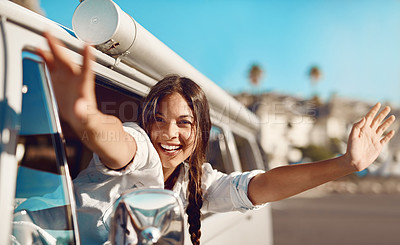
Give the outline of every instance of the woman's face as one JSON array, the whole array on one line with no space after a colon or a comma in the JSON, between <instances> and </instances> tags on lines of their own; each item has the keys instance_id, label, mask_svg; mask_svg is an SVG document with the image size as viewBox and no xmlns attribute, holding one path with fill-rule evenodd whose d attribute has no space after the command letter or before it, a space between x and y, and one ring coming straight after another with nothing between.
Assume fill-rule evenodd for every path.
<instances>
[{"instance_id":1,"label":"woman's face","mask_svg":"<svg viewBox=\"0 0 400 245\"><path fill-rule=\"evenodd\" d=\"M185 160L192 154L194 147L195 132L196 132L193 112L184 98L178 93L174 93L165 97L160 101L156 111L156 121L151 125L150 136L152 142L160 157L164 171L164 178L167 178L179 164Z\"/></svg>"}]
</instances>

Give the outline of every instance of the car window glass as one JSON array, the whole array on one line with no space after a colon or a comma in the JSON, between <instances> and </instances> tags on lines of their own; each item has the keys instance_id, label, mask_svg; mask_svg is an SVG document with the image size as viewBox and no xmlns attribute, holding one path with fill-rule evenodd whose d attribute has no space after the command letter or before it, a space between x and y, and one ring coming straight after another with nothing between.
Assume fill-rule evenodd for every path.
<instances>
[{"instance_id":1,"label":"car window glass","mask_svg":"<svg viewBox=\"0 0 400 245\"><path fill-rule=\"evenodd\" d=\"M225 136L221 128L214 126L212 126L210 133L209 146L208 144L207 160L212 166L213 168L225 173L233 172L233 168L232 163L227 146Z\"/></svg>"},{"instance_id":2,"label":"car window glass","mask_svg":"<svg viewBox=\"0 0 400 245\"><path fill-rule=\"evenodd\" d=\"M245 138L239 135L234 133L234 138L238 152L240 160L242 171L247 171L252 170L257 168L256 160L251 146L249 141Z\"/></svg>"},{"instance_id":3,"label":"car window glass","mask_svg":"<svg viewBox=\"0 0 400 245\"><path fill-rule=\"evenodd\" d=\"M96 76L96 97L98 105L99 110L106 114L114 115L118 118L123 122L138 122L140 118L142 98L136 94L132 92L127 91L112 85L105 77Z\"/></svg>"},{"instance_id":4,"label":"car window glass","mask_svg":"<svg viewBox=\"0 0 400 245\"><path fill-rule=\"evenodd\" d=\"M71 202L69 198L65 173L67 168L65 164L65 153L60 134L57 132L54 117L51 108L50 94L47 83L44 66L39 58L28 52L24 52L22 57L23 69L23 76L21 126L17 147L18 169L14 209L13 235L12 239L14 244L72 244L75 240L75 235L73 231Z\"/></svg>"},{"instance_id":5,"label":"car window glass","mask_svg":"<svg viewBox=\"0 0 400 245\"><path fill-rule=\"evenodd\" d=\"M21 118L21 124L20 135L45 134L57 132L53 127L48 111L50 101L49 98L48 90L44 89L44 84L40 81L44 76L44 70L33 57L33 55L27 52L24 52L28 55L23 60L23 79L24 81L22 89L23 96L23 100ZM42 91L39 93L36 91Z\"/></svg>"}]
</instances>

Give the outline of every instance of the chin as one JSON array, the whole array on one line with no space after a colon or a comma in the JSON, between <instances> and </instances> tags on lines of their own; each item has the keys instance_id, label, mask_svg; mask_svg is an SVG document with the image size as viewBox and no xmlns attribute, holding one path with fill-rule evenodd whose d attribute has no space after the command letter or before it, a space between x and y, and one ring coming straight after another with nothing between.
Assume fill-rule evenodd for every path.
<instances>
[{"instance_id":1,"label":"chin","mask_svg":"<svg viewBox=\"0 0 400 245\"><path fill-rule=\"evenodd\" d=\"M161 158L161 160L163 168L175 168L182 162L184 161L175 161L173 162L169 161L165 161L163 162Z\"/></svg>"}]
</instances>

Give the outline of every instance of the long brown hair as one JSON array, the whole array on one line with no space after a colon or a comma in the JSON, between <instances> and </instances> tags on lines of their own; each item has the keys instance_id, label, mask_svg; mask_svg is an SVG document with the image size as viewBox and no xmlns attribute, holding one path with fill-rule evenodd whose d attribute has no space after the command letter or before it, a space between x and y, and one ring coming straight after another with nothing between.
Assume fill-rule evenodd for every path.
<instances>
[{"instance_id":1,"label":"long brown hair","mask_svg":"<svg viewBox=\"0 0 400 245\"><path fill-rule=\"evenodd\" d=\"M142 112L142 118L141 123L146 132L150 134L151 125L155 122L155 114L158 103L166 96L174 93L178 93L185 98L194 115L195 136L194 145L194 150L187 160L189 165L188 204L186 211L188 215L189 231L192 243L196 245L200 244L201 229L201 222L200 220L201 214L200 210L203 204L202 191L201 187L202 165L205 161L206 150L208 143L210 132L211 124L209 112L209 106L204 91L194 82L191 79L174 75L170 75L158 82L151 90L145 100ZM172 189L179 175L180 164L165 183L165 188Z\"/></svg>"}]
</instances>

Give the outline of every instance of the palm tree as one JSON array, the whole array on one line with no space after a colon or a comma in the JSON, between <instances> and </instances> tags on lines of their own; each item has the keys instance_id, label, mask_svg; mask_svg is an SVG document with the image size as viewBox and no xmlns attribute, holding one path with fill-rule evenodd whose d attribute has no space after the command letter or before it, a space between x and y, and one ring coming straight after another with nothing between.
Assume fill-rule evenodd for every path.
<instances>
[{"instance_id":1,"label":"palm tree","mask_svg":"<svg viewBox=\"0 0 400 245\"><path fill-rule=\"evenodd\" d=\"M258 64L253 64L250 69L249 74L249 78L252 85L257 86L259 85L262 79L264 72L260 65Z\"/></svg>"},{"instance_id":2,"label":"palm tree","mask_svg":"<svg viewBox=\"0 0 400 245\"><path fill-rule=\"evenodd\" d=\"M313 66L310 68L309 75L310 79L312 84L314 85L318 83L322 78L322 72L318 66Z\"/></svg>"},{"instance_id":3,"label":"palm tree","mask_svg":"<svg viewBox=\"0 0 400 245\"><path fill-rule=\"evenodd\" d=\"M313 92L312 93L312 97L311 101L312 101L318 106L322 104L321 100L320 99L316 90L316 86L318 82L322 79L322 72L320 68L317 66L315 65L311 67L309 71L309 76L311 83Z\"/></svg>"}]
</instances>

